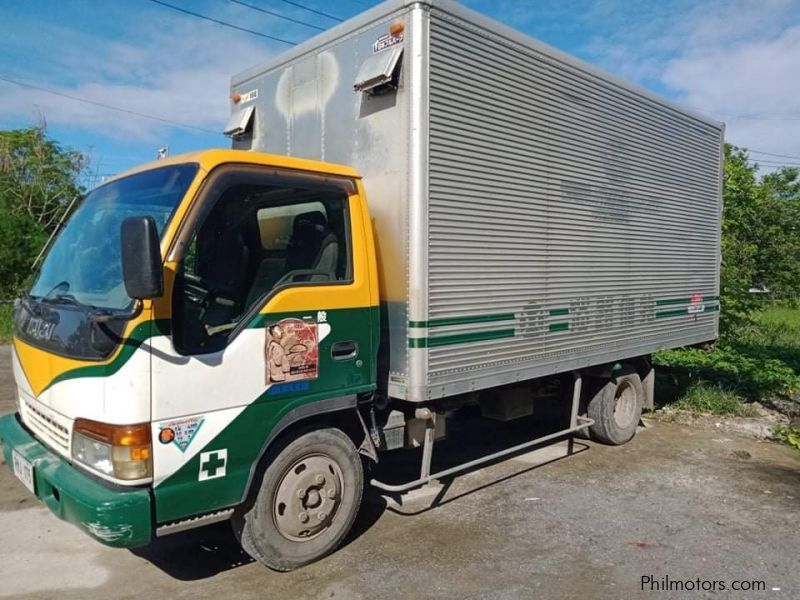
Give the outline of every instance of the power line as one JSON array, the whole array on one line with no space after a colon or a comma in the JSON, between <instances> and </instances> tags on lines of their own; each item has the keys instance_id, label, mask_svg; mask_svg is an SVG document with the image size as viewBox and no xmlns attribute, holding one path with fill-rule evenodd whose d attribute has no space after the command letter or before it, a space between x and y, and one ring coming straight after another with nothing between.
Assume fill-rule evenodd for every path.
<instances>
[{"instance_id":1,"label":"power line","mask_svg":"<svg viewBox=\"0 0 800 600\"><path fill-rule=\"evenodd\" d=\"M774 166L789 167L795 168L800 167L800 163L789 163L777 161L763 160L757 160L757 159L752 161L760 165Z\"/></svg>"},{"instance_id":2,"label":"power line","mask_svg":"<svg viewBox=\"0 0 800 600\"><path fill-rule=\"evenodd\" d=\"M338 22L342 22L343 19L326 13L315 9L297 2L289 0L279 0L285 3L302 9L310 12L316 14L332 19Z\"/></svg>"},{"instance_id":3,"label":"power line","mask_svg":"<svg viewBox=\"0 0 800 600\"><path fill-rule=\"evenodd\" d=\"M800 121L800 117L781 117L759 116L737 115L729 115L725 117L732 120L743 120L766 121Z\"/></svg>"},{"instance_id":4,"label":"power line","mask_svg":"<svg viewBox=\"0 0 800 600\"><path fill-rule=\"evenodd\" d=\"M753 149L744 147L749 153L761 154L775 157L796 159L800 159L800 155L792 155L780 154L763 151Z\"/></svg>"},{"instance_id":5,"label":"power line","mask_svg":"<svg viewBox=\"0 0 800 600\"><path fill-rule=\"evenodd\" d=\"M319 31L325 31L325 29L309 23L286 16L280 14L254 5L249 4L240 0L230 0L231 2L272 16L315 29Z\"/></svg>"},{"instance_id":6,"label":"power line","mask_svg":"<svg viewBox=\"0 0 800 600\"><path fill-rule=\"evenodd\" d=\"M39 86L32 84L22 82L0 75L0 80L22 87L32 89L92 105L152 120L170 124L187 129L192 129L208 133L220 134L220 132L199 127L139 112L102 103Z\"/></svg>"},{"instance_id":7,"label":"power line","mask_svg":"<svg viewBox=\"0 0 800 600\"><path fill-rule=\"evenodd\" d=\"M189 15L208 21L234 29L272 40L287 44L292 46L297 45L297 43L242 27L232 24L210 17L158 0L149 0L152 2L157 4L177 11Z\"/></svg>"}]
</instances>

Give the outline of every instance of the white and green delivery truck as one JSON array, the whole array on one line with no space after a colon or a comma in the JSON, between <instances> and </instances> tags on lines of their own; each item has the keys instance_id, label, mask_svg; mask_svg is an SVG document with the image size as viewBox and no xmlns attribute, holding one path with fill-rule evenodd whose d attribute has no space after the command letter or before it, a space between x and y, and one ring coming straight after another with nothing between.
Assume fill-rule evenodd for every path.
<instances>
[{"instance_id":1,"label":"white and green delivery truck","mask_svg":"<svg viewBox=\"0 0 800 600\"><path fill-rule=\"evenodd\" d=\"M523 447L519 446L437 473L431 471L431 455L451 410L477 403L485 416L504 420L531 414L544 380L561 381L570 419L557 431L528 445L586 430L598 441L621 445L634 435L642 409L652 406L654 374L648 356L656 350L712 342L718 331L723 127L447 0L390 0L231 80L231 148L171 157L119 175L88 194L50 247L29 291L16 303L13 367L17 385L17 412L0 418L0 440L6 464L46 506L99 541L113 546L136 547L168 534L228 519L246 551L269 567L287 571L322 557L340 543L357 516L368 467L394 448L421 447L420 477L407 482L368 481L387 492L402 492Z\"/></svg>"}]
</instances>

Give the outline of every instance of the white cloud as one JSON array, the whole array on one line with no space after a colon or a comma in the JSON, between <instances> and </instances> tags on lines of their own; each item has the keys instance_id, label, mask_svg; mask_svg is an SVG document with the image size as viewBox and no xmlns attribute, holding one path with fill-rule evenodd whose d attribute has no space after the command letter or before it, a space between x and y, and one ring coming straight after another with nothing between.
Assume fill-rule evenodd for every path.
<instances>
[{"instance_id":1,"label":"white cloud","mask_svg":"<svg viewBox=\"0 0 800 600\"><path fill-rule=\"evenodd\" d=\"M800 72L800 25L784 31L774 38L715 47L709 46L668 62L663 73L663 81L678 93L685 103L716 115L727 123L727 138L734 143L770 152L800 155L800 80L795 75Z\"/></svg>"},{"instance_id":2,"label":"white cloud","mask_svg":"<svg viewBox=\"0 0 800 600\"><path fill-rule=\"evenodd\" d=\"M795 0L720 0L704 3L688 0L632 3L628 0L578 0L568 5L558 0L543 0L535 5L509 0L468 0L468 4L552 41L582 46L582 57L727 122L727 138L734 143L776 153L800 155L800 120L749 120L737 116L800 117L800 4ZM60 25L57 14L29 22L0 21L0 45L29 57L15 70L2 69L4 73L70 94L215 131L220 130L227 115L230 75L265 60L287 47L158 7L132 10L129 3L109 4L99 21L77 29ZM103 132L112 138L151 142L164 139L165 125L35 91L0 83L0 121L30 122L38 108L52 124ZM302 40L314 31L275 20L230 3L202 4L196 10L278 37ZM97 12L90 3L87 12Z\"/></svg>"},{"instance_id":3,"label":"white cloud","mask_svg":"<svg viewBox=\"0 0 800 600\"><path fill-rule=\"evenodd\" d=\"M800 70L800 5L790 0L771 0L763 1L733 0L705 4L685 3L681 0L663 7L665 12L632 18L629 28L622 25L626 3L608 0L602 3L604 14L617 25L610 36L593 38L587 45L587 52L611 70L676 98L681 102L726 123L726 139L734 144L775 153L800 155L800 79L796 75Z\"/></svg>"},{"instance_id":4,"label":"white cloud","mask_svg":"<svg viewBox=\"0 0 800 600\"><path fill-rule=\"evenodd\" d=\"M36 39L23 30L8 36L5 41L23 51L32 39L47 41L40 68L32 73L20 67L15 71L3 70L10 77L78 97L214 131L220 131L227 117L230 77L237 72L267 59L275 52L275 45L259 42L255 37L195 19L150 12L131 15L128 10L125 36L105 37L47 23L35 23ZM151 141L162 138L167 124L128 115L42 92L3 83L0 87L0 119L29 122L37 110L44 114L48 123L100 131L110 137Z\"/></svg>"}]
</instances>

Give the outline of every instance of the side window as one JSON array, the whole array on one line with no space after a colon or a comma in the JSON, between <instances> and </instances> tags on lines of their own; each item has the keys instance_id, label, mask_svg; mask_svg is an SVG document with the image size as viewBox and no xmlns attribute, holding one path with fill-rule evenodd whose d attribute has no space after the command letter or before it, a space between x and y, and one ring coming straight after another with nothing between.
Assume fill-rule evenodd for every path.
<instances>
[{"instance_id":1,"label":"side window","mask_svg":"<svg viewBox=\"0 0 800 600\"><path fill-rule=\"evenodd\" d=\"M173 329L176 349L185 354L213 352L223 348L232 334L261 307L274 290L288 286L336 284L351 281L349 237L348 195L341 187L316 184L306 187L292 181L292 185L269 183L262 184L242 183L229 185L207 200L213 203L189 240L177 274L173 300Z\"/></svg>"}]
</instances>

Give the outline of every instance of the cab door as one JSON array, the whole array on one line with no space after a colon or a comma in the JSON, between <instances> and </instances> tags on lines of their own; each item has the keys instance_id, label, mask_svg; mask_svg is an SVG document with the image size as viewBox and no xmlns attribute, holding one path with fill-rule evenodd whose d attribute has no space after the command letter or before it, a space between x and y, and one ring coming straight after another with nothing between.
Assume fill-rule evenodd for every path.
<instances>
[{"instance_id":1,"label":"cab door","mask_svg":"<svg viewBox=\"0 0 800 600\"><path fill-rule=\"evenodd\" d=\"M364 206L356 180L246 165L224 165L211 172L177 239L167 263L168 298L160 305L168 335L153 339L152 392L156 521L162 523L227 508L241 501L253 468L273 427L290 411L311 403L346 398L374 389L377 318L377 296L371 245Z\"/></svg>"}]
</instances>

